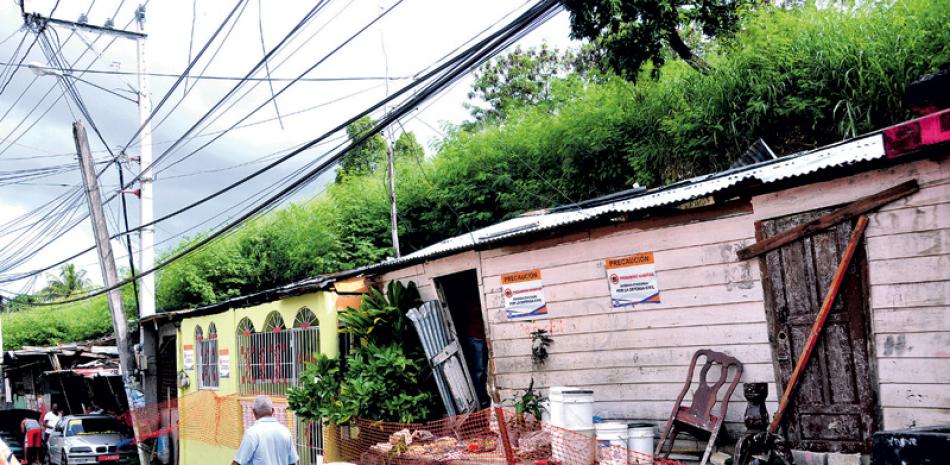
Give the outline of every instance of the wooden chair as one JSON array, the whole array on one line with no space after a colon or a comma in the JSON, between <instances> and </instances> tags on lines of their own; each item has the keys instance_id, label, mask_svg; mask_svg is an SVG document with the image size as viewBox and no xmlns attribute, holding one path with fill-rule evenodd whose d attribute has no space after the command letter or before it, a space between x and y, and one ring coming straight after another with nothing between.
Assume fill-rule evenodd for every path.
<instances>
[{"instance_id":1,"label":"wooden chair","mask_svg":"<svg viewBox=\"0 0 950 465\"><path fill-rule=\"evenodd\" d=\"M683 430L696 434L709 433L708 445L699 465L705 465L709 458L726 415L729 401L740 380L743 368L742 363L735 358L725 354L707 349L701 349L694 354L691 361L686 382L675 403L670 417L661 436L654 455L660 457L668 437L670 437L669 448L665 457L669 457L678 434ZM684 398L691 388L694 370L699 356L705 356L706 360L700 372L699 382L690 405L682 406ZM707 374L714 365L720 365L720 377L711 386L707 381ZM732 367L736 368L735 373L728 385L724 396L719 400L719 391L727 382ZM718 416L711 413L718 400L722 403Z\"/></svg>"}]
</instances>

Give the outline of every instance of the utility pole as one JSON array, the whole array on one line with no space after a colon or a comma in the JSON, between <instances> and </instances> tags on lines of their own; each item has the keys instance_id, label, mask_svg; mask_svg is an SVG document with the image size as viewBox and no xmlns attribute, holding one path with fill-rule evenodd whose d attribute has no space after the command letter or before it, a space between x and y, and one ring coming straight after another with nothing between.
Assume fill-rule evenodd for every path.
<instances>
[{"instance_id":1,"label":"utility pole","mask_svg":"<svg viewBox=\"0 0 950 465\"><path fill-rule=\"evenodd\" d=\"M387 157L390 212L392 241L394 257L398 259L401 255L398 232L398 214L395 189L395 174L394 153L392 131L390 130L387 139L385 128L382 132L386 143ZM384 83L386 96L389 97L389 77L388 56L385 45L384 32L380 27L380 42L384 61L385 75ZM385 9L381 0L379 6L381 12ZM384 111L388 111L384 106Z\"/></svg>"},{"instance_id":2,"label":"utility pole","mask_svg":"<svg viewBox=\"0 0 950 465\"><path fill-rule=\"evenodd\" d=\"M119 282L105 216L94 163L89 146L86 130L81 122L77 121L73 125L73 133L95 238L105 288L111 288ZM130 410L135 437L139 437L136 409L133 407L131 374L134 367L134 358L128 335L128 323L123 308L122 294L119 288L108 290L107 297L112 319L120 365L120 370ZM143 450L138 447L141 463L148 463Z\"/></svg>"},{"instance_id":3,"label":"utility pole","mask_svg":"<svg viewBox=\"0 0 950 465\"><path fill-rule=\"evenodd\" d=\"M44 17L32 12L26 20L30 20L86 30L100 34L108 34L135 40L137 47L138 101L139 118L141 129L139 137L140 153L138 159L142 170L139 183L140 211L140 225L151 223L154 217L152 186L152 135L149 117L152 110L147 72L145 40L148 36L144 33L145 5L138 5L135 16L139 31L114 30L111 26L97 26L83 22L77 22ZM139 318L155 315L155 298L154 273L139 278ZM140 230L140 270L149 270L154 268L154 227L148 226Z\"/></svg>"},{"instance_id":4,"label":"utility pole","mask_svg":"<svg viewBox=\"0 0 950 465\"><path fill-rule=\"evenodd\" d=\"M395 258L401 257L398 232L398 216L395 189L395 171L393 147L391 141L386 141L388 164L388 173L389 193L391 224L393 248Z\"/></svg>"},{"instance_id":5,"label":"utility pole","mask_svg":"<svg viewBox=\"0 0 950 465\"><path fill-rule=\"evenodd\" d=\"M152 134L150 120L152 109L147 69L145 34L145 7L141 4L136 11L136 19L140 36L136 39L137 49L138 104L140 127L139 146L140 150L139 159L141 172L139 181L140 195L140 225L148 225L153 221L154 215L153 211L152 146ZM154 274L150 273L139 278L139 318L155 315L155 297ZM145 226L140 231L140 253L139 270L149 270L154 268L155 261L154 244L154 226Z\"/></svg>"}]
</instances>

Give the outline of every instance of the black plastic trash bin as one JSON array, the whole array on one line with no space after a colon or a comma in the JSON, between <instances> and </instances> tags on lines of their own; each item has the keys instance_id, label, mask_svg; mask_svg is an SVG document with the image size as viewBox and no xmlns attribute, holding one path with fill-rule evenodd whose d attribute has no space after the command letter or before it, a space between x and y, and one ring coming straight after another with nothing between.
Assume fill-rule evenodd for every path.
<instances>
[{"instance_id":1,"label":"black plastic trash bin","mask_svg":"<svg viewBox=\"0 0 950 465\"><path fill-rule=\"evenodd\" d=\"M872 465L933 465L950 463L950 424L946 425L909 428L901 430L878 432L873 435L872 458Z\"/></svg>"}]
</instances>

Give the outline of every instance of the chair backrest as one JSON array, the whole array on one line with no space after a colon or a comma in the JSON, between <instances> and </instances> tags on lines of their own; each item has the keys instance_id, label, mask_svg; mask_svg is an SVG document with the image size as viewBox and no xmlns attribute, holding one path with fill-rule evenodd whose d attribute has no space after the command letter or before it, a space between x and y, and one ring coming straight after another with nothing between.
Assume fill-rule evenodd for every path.
<instances>
[{"instance_id":1,"label":"chair backrest","mask_svg":"<svg viewBox=\"0 0 950 465\"><path fill-rule=\"evenodd\" d=\"M692 384L693 374L698 360L701 356L705 356L705 362L701 368L697 388L693 396L692 402L688 408L690 413L707 424L711 424L711 412L717 401L722 400L722 410L719 421L724 417L729 398L731 397L740 380L743 367L739 360L726 354L707 349L701 349L696 352L692 358L686 383L677 402L680 403ZM709 372L712 367L718 365L720 369L719 377L711 385L707 378ZM719 391L728 382L728 387L724 396L719 397ZM735 373L729 381L730 372Z\"/></svg>"}]
</instances>

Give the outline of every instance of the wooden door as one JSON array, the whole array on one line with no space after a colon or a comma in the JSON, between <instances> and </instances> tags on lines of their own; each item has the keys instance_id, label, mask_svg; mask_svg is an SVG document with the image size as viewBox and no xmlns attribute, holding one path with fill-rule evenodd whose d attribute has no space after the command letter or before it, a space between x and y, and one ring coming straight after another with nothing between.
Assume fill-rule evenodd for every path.
<instances>
[{"instance_id":1,"label":"wooden door","mask_svg":"<svg viewBox=\"0 0 950 465\"><path fill-rule=\"evenodd\" d=\"M862 243L856 252L814 352L803 376L800 380L789 411L785 413L784 425L791 447L813 451L863 452L869 450L871 435L875 430L877 410L871 380L867 315L866 257ZM768 253L763 260L763 279L773 356L778 384L782 390L788 381L850 237L854 223L846 222ZM757 237L764 239L821 215L827 211L816 211L760 222L757 226Z\"/></svg>"}]
</instances>

